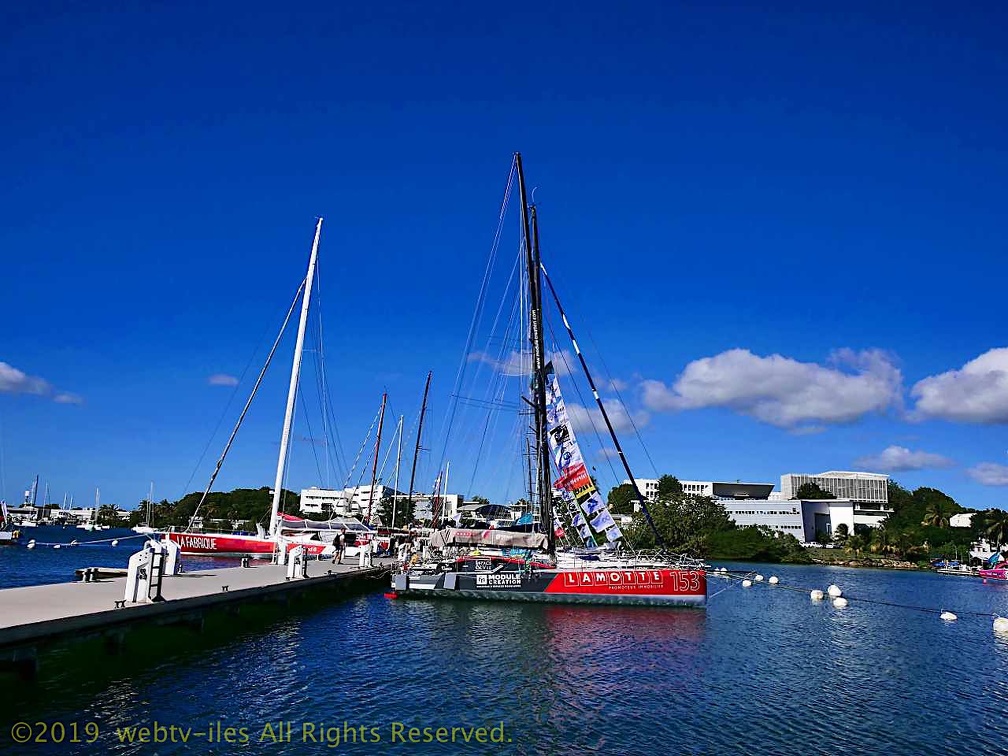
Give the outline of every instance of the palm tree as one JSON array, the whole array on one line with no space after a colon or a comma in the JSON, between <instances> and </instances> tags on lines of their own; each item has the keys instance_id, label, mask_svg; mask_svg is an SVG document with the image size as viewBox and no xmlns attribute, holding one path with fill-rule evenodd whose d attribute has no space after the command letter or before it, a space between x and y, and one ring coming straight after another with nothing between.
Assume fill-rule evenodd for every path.
<instances>
[{"instance_id":1,"label":"palm tree","mask_svg":"<svg viewBox=\"0 0 1008 756\"><path fill-rule=\"evenodd\" d=\"M991 509L985 516L985 527L984 531L995 548L1008 543L1008 516L1004 510L996 509Z\"/></svg>"},{"instance_id":2,"label":"palm tree","mask_svg":"<svg viewBox=\"0 0 1008 756\"><path fill-rule=\"evenodd\" d=\"M861 548L864 548L865 542L863 537L858 535L853 535L846 540L846 549L852 552L856 555L860 555Z\"/></svg>"},{"instance_id":3,"label":"palm tree","mask_svg":"<svg viewBox=\"0 0 1008 756\"><path fill-rule=\"evenodd\" d=\"M945 509L939 501L933 501L928 506L926 510L924 519L922 524L937 527L949 527L949 516Z\"/></svg>"},{"instance_id":4,"label":"palm tree","mask_svg":"<svg viewBox=\"0 0 1008 756\"><path fill-rule=\"evenodd\" d=\"M846 523L839 523L835 529L833 535L833 540L838 544L842 546L844 545L850 536L848 527Z\"/></svg>"},{"instance_id":5,"label":"palm tree","mask_svg":"<svg viewBox=\"0 0 1008 756\"><path fill-rule=\"evenodd\" d=\"M875 553L888 554L893 549L893 541L892 534L884 527L877 527L872 536L871 552Z\"/></svg>"}]
</instances>

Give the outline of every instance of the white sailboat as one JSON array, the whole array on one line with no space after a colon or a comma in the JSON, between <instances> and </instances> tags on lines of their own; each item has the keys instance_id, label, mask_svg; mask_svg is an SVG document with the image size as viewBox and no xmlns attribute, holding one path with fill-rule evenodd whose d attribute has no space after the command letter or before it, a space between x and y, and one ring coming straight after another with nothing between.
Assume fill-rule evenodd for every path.
<instances>
[{"instance_id":1,"label":"white sailboat","mask_svg":"<svg viewBox=\"0 0 1008 756\"><path fill-rule=\"evenodd\" d=\"M315 273L322 221L318 218L306 276L304 280L300 317L279 452L268 531L257 525L258 535L243 535L219 532L196 532L191 528L196 512L184 532L169 530L163 537L178 544L182 553L191 555L271 557L282 546L288 549L301 545L309 555L320 555L332 553L334 547L321 541L316 532L284 533L283 519L279 512L302 356L310 302ZM268 359L236 424L199 503L196 513L205 500L260 384L269 362ZM274 352L280 340L279 334L269 355ZM288 321L296 303L296 299L288 314Z\"/></svg>"},{"instance_id":2,"label":"white sailboat","mask_svg":"<svg viewBox=\"0 0 1008 756\"><path fill-rule=\"evenodd\" d=\"M139 534L150 535L157 533L157 530L152 526L153 518L152 514L153 500L153 481L151 481L149 494L147 500L146 515L145 522L133 527L132 531Z\"/></svg>"}]
</instances>

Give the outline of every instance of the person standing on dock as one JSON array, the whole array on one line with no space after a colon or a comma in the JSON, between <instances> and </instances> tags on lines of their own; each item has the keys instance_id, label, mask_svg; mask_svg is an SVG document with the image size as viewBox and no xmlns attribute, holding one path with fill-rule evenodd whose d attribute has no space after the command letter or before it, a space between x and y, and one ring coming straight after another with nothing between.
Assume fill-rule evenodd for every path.
<instances>
[{"instance_id":1,"label":"person standing on dock","mask_svg":"<svg viewBox=\"0 0 1008 756\"><path fill-rule=\"evenodd\" d=\"M345 552L346 540L346 528L343 527L338 535L336 545L336 553L334 554L333 561L334 564L341 564Z\"/></svg>"}]
</instances>

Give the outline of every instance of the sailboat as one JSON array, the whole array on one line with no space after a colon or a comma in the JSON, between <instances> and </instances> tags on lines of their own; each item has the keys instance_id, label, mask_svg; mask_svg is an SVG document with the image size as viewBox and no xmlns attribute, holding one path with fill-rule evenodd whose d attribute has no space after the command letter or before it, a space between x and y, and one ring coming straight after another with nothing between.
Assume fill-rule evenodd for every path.
<instances>
[{"instance_id":1,"label":"sailboat","mask_svg":"<svg viewBox=\"0 0 1008 756\"><path fill-rule=\"evenodd\" d=\"M659 544L661 539L637 484L556 293L541 261L536 207L527 202L521 156L516 152L512 167L517 176L522 216L522 254L527 272L528 339L531 350L531 398L522 398L534 411L534 461L529 464L530 477L535 468L529 499L539 507L538 530L440 528L430 536L428 560L407 566L391 579L395 596L576 603L704 607L706 603L706 575L702 561L658 553L629 553L619 548L623 536L587 469L571 425L552 363L545 360L542 296L545 279L627 475ZM558 548L558 539L565 539L568 527L578 534L586 548ZM595 539L602 538L605 549Z\"/></svg>"},{"instance_id":2,"label":"sailboat","mask_svg":"<svg viewBox=\"0 0 1008 756\"><path fill-rule=\"evenodd\" d=\"M0 546L7 545L16 545L20 536L20 531L12 528L11 520L5 500L0 500Z\"/></svg>"},{"instance_id":3,"label":"sailboat","mask_svg":"<svg viewBox=\"0 0 1008 756\"><path fill-rule=\"evenodd\" d=\"M158 531L152 526L153 518L152 514L153 500L153 480L150 485L150 489L146 504L146 514L144 522L133 527L132 530L138 534L149 535L155 534Z\"/></svg>"},{"instance_id":4,"label":"sailboat","mask_svg":"<svg viewBox=\"0 0 1008 756\"><path fill-rule=\"evenodd\" d=\"M193 529L197 513L207 497L249 407L261 382L286 326L286 320L276 341L225 447L188 527L183 531L168 530L164 535L164 539L177 543L183 555L197 555L270 558L281 548L289 550L301 545L309 555L327 555L333 552L333 547L321 541L316 532L289 533L284 529L285 518L280 512L280 503L293 417L310 302L315 273L322 222L319 217L316 227L306 276L302 284L301 310L277 465L268 530L257 524L257 535L197 531ZM297 302L296 298L287 315L289 321Z\"/></svg>"}]
</instances>

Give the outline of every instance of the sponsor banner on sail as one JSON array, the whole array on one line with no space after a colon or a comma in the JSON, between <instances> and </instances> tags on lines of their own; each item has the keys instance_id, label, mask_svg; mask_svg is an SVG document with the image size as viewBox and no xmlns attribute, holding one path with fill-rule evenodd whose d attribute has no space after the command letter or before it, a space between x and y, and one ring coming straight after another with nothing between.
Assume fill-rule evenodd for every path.
<instances>
[{"instance_id":1,"label":"sponsor banner on sail","mask_svg":"<svg viewBox=\"0 0 1008 756\"><path fill-rule=\"evenodd\" d=\"M606 531L607 540L611 543L616 541L623 537L623 534L621 530L618 525L615 525Z\"/></svg>"},{"instance_id":2,"label":"sponsor banner on sail","mask_svg":"<svg viewBox=\"0 0 1008 756\"><path fill-rule=\"evenodd\" d=\"M602 510L591 522L592 528L598 532L601 532L615 525L615 522L608 510Z\"/></svg>"},{"instance_id":3,"label":"sponsor banner on sail","mask_svg":"<svg viewBox=\"0 0 1008 756\"><path fill-rule=\"evenodd\" d=\"M554 486L565 498L572 497L577 503L586 518L594 518L591 525L597 532L601 532L615 524L604 501L593 482L574 434L553 366L551 362L545 366L547 411L547 434L558 475ZM585 536L584 529L575 520L574 525L583 538L594 543L592 535ZM603 527L595 527L596 520Z\"/></svg>"}]
</instances>

